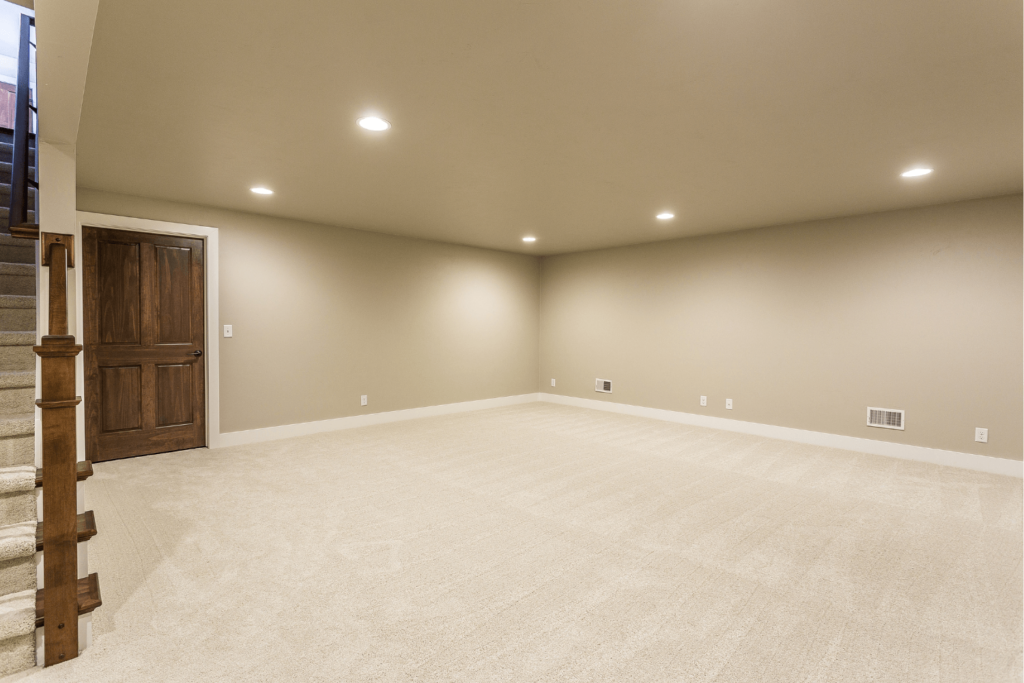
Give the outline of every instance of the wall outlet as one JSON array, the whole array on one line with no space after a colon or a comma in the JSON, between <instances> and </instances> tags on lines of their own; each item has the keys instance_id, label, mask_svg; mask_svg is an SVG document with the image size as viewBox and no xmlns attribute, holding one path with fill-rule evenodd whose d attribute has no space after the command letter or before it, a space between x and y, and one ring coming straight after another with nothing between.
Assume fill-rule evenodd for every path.
<instances>
[{"instance_id":1,"label":"wall outlet","mask_svg":"<svg viewBox=\"0 0 1024 683\"><path fill-rule=\"evenodd\" d=\"M730 409L729 410L733 409L733 406L732 399L726 399L726 409Z\"/></svg>"},{"instance_id":2,"label":"wall outlet","mask_svg":"<svg viewBox=\"0 0 1024 683\"><path fill-rule=\"evenodd\" d=\"M975 441L982 443L987 443L988 439L988 432L987 428L976 428L975 433Z\"/></svg>"},{"instance_id":3,"label":"wall outlet","mask_svg":"<svg viewBox=\"0 0 1024 683\"><path fill-rule=\"evenodd\" d=\"M361 405L362 406L367 406L368 404L368 396L366 395L361 395L360 399Z\"/></svg>"},{"instance_id":4,"label":"wall outlet","mask_svg":"<svg viewBox=\"0 0 1024 683\"><path fill-rule=\"evenodd\" d=\"M556 386L556 381L553 377L550 381L551 388Z\"/></svg>"},{"instance_id":5,"label":"wall outlet","mask_svg":"<svg viewBox=\"0 0 1024 683\"><path fill-rule=\"evenodd\" d=\"M232 325L224 325L223 336L226 338L231 338L233 335Z\"/></svg>"},{"instance_id":6,"label":"wall outlet","mask_svg":"<svg viewBox=\"0 0 1024 683\"><path fill-rule=\"evenodd\" d=\"M707 405L707 397L705 396L700 396L700 405L706 407Z\"/></svg>"}]
</instances>

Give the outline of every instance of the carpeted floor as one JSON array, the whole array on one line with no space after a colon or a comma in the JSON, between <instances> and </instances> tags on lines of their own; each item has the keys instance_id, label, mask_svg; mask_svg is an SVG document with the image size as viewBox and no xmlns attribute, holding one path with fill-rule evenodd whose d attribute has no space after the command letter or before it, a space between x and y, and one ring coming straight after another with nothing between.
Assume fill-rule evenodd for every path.
<instances>
[{"instance_id":1,"label":"carpeted floor","mask_svg":"<svg viewBox=\"0 0 1024 683\"><path fill-rule=\"evenodd\" d=\"M972 681L1020 683L1022 670L1022 484L1014 479L572 408L535 404L358 429L253 446L152 456L98 465L87 492L101 532L90 544L91 565L101 576L104 605L95 614L95 645L74 662L31 674L30 681L438 681L599 681L603 682L676 681Z\"/></svg>"}]
</instances>

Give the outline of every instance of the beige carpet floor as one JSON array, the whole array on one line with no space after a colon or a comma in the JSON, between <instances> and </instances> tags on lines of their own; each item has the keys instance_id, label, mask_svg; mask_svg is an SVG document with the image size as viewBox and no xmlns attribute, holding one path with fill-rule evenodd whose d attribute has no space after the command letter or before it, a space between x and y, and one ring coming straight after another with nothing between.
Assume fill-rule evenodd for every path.
<instances>
[{"instance_id":1,"label":"beige carpet floor","mask_svg":"<svg viewBox=\"0 0 1024 683\"><path fill-rule=\"evenodd\" d=\"M353 430L244 447L153 456L98 465L87 492L101 532L89 545L92 565L101 575L104 604L95 614L95 646L73 662L30 674L30 681L509 681L718 681L966 681L1019 683L1022 675L1022 491L1021 480L541 403Z\"/></svg>"}]
</instances>

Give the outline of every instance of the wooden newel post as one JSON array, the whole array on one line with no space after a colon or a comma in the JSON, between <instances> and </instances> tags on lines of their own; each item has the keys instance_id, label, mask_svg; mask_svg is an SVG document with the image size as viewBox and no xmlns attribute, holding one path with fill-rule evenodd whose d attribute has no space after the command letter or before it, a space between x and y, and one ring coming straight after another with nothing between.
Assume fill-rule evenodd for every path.
<instances>
[{"instance_id":1,"label":"wooden newel post","mask_svg":"<svg viewBox=\"0 0 1024 683\"><path fill-rule=\"evenodd\" d=\"M67 267L73 267L73 235L42 234L40 242L42 264L50 268L49 295L49 332L33 350L41 357L41 398L35 402L42 412L43 510L45 604L45 665L49 666L78 657L78 583L77 570L76 407L82 398L75 396L75 361L82 348L68 332L67 299Z\"/></svg>"}]
</instances>

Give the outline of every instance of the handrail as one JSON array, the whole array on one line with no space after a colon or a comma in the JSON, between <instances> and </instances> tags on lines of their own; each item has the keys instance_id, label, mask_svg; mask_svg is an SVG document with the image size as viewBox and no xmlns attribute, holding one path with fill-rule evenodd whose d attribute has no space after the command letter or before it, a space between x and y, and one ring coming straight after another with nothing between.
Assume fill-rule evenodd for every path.
<instances>
[{"instance_id":1,"label":"handrail","mask_svg":"<svg viewBox=\"0 0 1024 683\"><path fill-rule=\"evenodd\" d=\"M34 349L40 360L40 398L35 404L41 409L43 476L43 558L45 607L44 636L44 662L47 667L79 656L78 618L80 611L78 568L76 408L82 399L75 396L76 358L83 348L68 331L67 300L67 269L74 266L74 235L43 233L40 245L41 264L49 267L49 332Z\"/></svg>"},{"instance_id":2,"label":"handrail","mask_svg":"<svg viewBox=\"0 0 1024 683\"><path fill-rule=\"evenodd\" d=\"M31 102L30 74L31 42L31 28L34 24L34 18L27 15L21 15L21 27L15 107L15 118L12 161L11 190L8 219L9 230L13 236L38 237L38 226L28 224L28 205L29 183L38 187L37 182L29 178L29 143L32 112L37 111Z\"/></svg>"}]
</instances>

